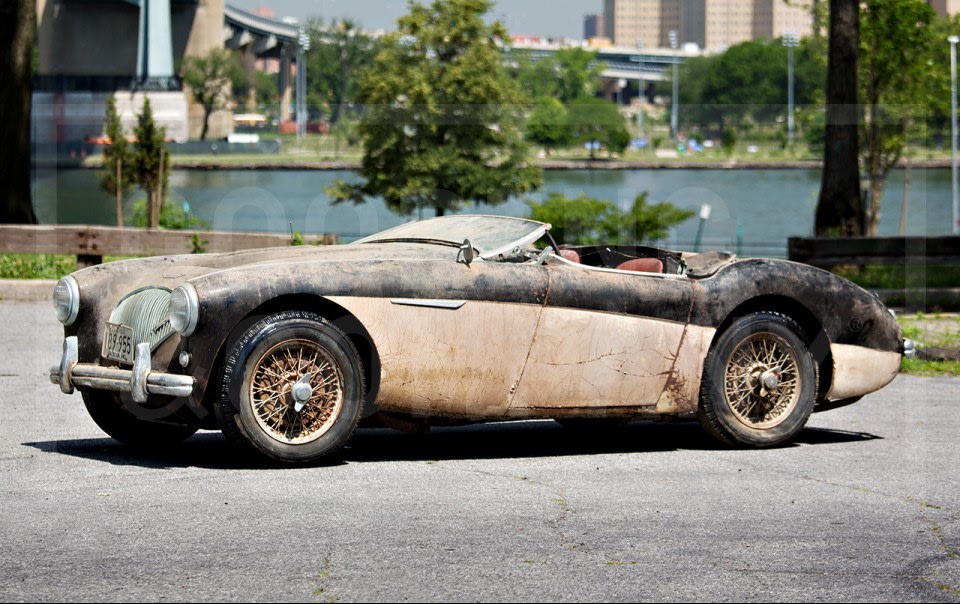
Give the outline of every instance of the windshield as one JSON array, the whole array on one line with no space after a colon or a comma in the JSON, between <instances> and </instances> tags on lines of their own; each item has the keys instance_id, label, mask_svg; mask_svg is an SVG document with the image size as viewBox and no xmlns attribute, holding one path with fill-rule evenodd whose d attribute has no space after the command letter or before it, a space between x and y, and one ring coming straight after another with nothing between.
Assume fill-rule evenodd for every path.
<instances>
[{"instance_id":1,"label":"windshield","mask_svg":"<svg viewBox=\"0 0 960 604\"><path fill-rule=\"evenodd\" d=\"M426 242L459 246L465 239L469 239L481 258L489 259L511 251L517 247L524 248L538 239L550 228L549 224L515 217L480 215L457 215L412 222L372 235L355 242L356 244L395 241Z\"/></svg>"}]
</instances>

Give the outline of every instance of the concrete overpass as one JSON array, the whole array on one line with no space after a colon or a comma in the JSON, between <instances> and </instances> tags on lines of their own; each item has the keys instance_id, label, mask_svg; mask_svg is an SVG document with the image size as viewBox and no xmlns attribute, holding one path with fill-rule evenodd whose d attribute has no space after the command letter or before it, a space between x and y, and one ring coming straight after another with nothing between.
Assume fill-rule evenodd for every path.
<instances>
[{"instance_id":1,"label":"concrete overpass","mask_svg":"<svg viewBox=\"0 0 960 604\"><path fill-rule=\"evenodd\" d=\"M587 47L586 50L597 52L596 61L602 65L601 77L604 81L604 88L610 98L615 98L617 81L624 79L631 94L625 96L624 101L637 96L640 87L646 88L653 83L660 82L671 77L670 71L675 63L681 63L689 58L702 55L702 51L686 49L642 49L619 47ZM509 57L513 52L525 54L535 61L542 58L550 56L565 47L558 44L535 44L522 42L513 44L507 52Z\"/></svg>"},{"instance_id":2,"label":"concrete overpass","mask_svg":"<svg viewBox=\"0 0 960 604\"><path fill-rule=\"evenodd\" d=\"M144 95L149 95L157 119L168 128L168 136L180 141L198 136L202 125L202 108L193 104L174 68L187 56L203 56L216 47L238 49L246 58L275 58L281 61L280 87L285 111L290 105L290 64L295 61L300 26L263 17L226 5L224 0L37 0L38 18L39 70L34 85L35 141L79 140L101 132L106 95L116 94L124 125L131 129ZM230 112L217 112L212 119L210 137L226 136L232 126Z\"/></svg>"}]
</instances>

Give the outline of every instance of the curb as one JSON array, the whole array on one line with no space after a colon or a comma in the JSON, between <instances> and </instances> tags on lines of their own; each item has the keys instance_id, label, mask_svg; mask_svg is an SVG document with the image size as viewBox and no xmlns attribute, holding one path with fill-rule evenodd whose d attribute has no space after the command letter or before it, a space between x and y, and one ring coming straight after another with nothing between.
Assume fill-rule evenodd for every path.
<instances>
[{"instance_id":1,"label":"curb","mask_svg":"<svg viewBox=\"0 0 960 604\"><path fill-rule=\"evenodd\" d=\"M56 280L26 279L0 279L0 301L27 302L39 302L51 300L53 289L56 284Z\"/></svg>"}]
</instances>

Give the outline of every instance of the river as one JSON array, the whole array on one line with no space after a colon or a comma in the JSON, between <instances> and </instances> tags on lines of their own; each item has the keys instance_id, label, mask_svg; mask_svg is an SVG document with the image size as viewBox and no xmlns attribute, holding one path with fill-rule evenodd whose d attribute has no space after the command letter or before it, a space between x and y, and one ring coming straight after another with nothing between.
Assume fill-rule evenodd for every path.
<instances>
[{"instance_id":1,"label":"river","mask_svg":"<svg viewBox=\"0 0 960 604\"><path fill-rule=\"evenodd\" d=\"M787 237L811 235L820 178L819 170L789 169L752 169L746 170L706 169L636 169L632 170L546 170L542 190L521 198L515 197L498 206L466 207L463 212L529 216L526 200L539 200L554 190L573 198L581 194L617 202L621 208L628 208L637 193L648 191L650 202L669 201L678 206L698 211L704 203L712 207L703 232L703 249L727 249L754 256L785 256ZM190 212L217 230L287 232L291 227L311 240L312 233L339 233L344 242L399 224L407 219L391 213L379 199L359 205L347 204L333 205L323 190L336 180L357 178L351 171L283 170L175 170L170 177L170 199L189 202ZM83 169L36 170L33 177L36 213L41 224L115 224L115 200L97 187L98 171ZM950 234L952 213L950 171L914 168L910 185L906 227L907 235L930 236ZM899 227L905 173L896 170L890 177L881 207L880 235L896 235ZM659 244L678 249L692 249L699 221L695 217L671 230L669 238ZM136 191L124 199L124 211L129 217L134 201L145 194Z\"/></svg>"}]
</instances>

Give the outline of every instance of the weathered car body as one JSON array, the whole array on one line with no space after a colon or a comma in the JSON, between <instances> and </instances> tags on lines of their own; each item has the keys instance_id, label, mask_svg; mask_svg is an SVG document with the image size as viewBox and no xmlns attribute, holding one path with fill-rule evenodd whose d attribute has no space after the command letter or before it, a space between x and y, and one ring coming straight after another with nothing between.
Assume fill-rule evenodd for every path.
<instances>
[{"instance_id":1,"label":"weathered car body","mask_svg":"<svg viewBox=\"0 0 960 604\"><path fill-rule=\"evenodd\" d=\"M79 311L68 326L64 357L50 375L67 392L80 387L92 415L108 432L126 442L164 440L155 425L176 426L170 440L202 427L223 429L234 440L281 461L312 461L340 448L361 418L380 418L389 424L413 419L421 423L546 418L633 418L698 413L710 433L732 444L766 446L793 438L814 406L826 408L852 401L887 384L897 374L905 345L896 321L874 295L827 272L787 261L737 258L717 253L684 256L650 248L614 245L535 250L529 245L550 227L523 220L520 236L470 262L460 258L476 244L456 249L455 238L473 228L496 229L502 217L452 217L429 221L449 236L438 239L388 234L346 246L277 248L224 254L169 256L117 262L73 273ZM195 304L194 326L172 329L164 304L175 288L184 304ZM133 362L124 351L107 352L103 339L120 333L140 346ZM331 444L307 447L314 440L324 440L337 421L349 423ZM326 396L326 410L307 421L300 414ZM316 439L303 440L304 422L325 425ZM640 257L659 272L622 270ZM720 345L730 349L719 362L709 356ZM105 329L107 321L134 323L143 324ZM342 343L311 337L318 330ZM309 368L294 356L315 358ZM780 409L759 415L752 407Z\"/></svg>"}]
</instances>

